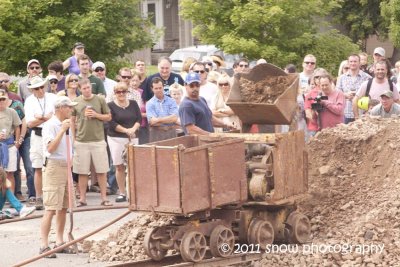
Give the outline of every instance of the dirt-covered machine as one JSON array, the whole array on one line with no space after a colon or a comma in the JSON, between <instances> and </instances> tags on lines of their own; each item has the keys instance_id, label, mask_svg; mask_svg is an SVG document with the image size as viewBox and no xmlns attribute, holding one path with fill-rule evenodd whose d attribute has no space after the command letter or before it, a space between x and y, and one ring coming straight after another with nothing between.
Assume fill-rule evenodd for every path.
<instances>
[{"instance_id":1,"label":"dirt-covered machine","mask_svg":"<svg viewBox=\"0 0 400 267\"><path fill-rule=\"evenodd\" d=\"M247 244L248 248L261 250L273 242L304 243L310 238L310 224L308 218L296 210L296 201L306 193L308 188L307 171L307 157L303 132L296 131L285 133L260 134L242 133L220 133L207 136L186 136L144 145L129 146L128 153L130 200L130 209L136 211L145 211L175 215L169 225L154 228L146 233L144 243L146 253L154 260L161 261L169 250L179 251L184 261L200 262L205 256L208 249L214 257L227 257L243 244ZM296 111L296 100L298 79L296 75L288 76L280 69L270 64L263 64L255 67L250 73L236 76L228 104L244 123L244 129L250 129L249 124L289 124ZM270 91L258 88L258 94L264 95L269 93L268 103L260 101L246 102L249 91L243 92L243 81L257 83L263 81L266 77L284 79L287 83L281 92Z\"/></svg>"}]
</instances>

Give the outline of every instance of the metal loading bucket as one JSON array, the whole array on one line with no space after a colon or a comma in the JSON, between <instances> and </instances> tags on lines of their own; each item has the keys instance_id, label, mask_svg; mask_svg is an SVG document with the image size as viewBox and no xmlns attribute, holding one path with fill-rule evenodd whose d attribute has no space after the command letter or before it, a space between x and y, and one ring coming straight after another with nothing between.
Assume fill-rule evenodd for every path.
<instances>
[{"instance_id":1,"label":"metal loading bucket","mask_svg":"<svg viewBox=\"0 0 400 267\"><path fill-rule=\"evenodd\" d=\"M248 73L243 73L235 75L231 93L228 99L227 104L241 120L245 124L290 124L296 112L297 106L297 101L296 101L298 86L298 74L287 74L279 68L270 64L261 64L256 66ZM240 78L242 77L255 83L273 76L287 76L290 85L276 99L273 103L262 103L244 102L241 92L240 83Z\"/></svg>"}]
</instances>

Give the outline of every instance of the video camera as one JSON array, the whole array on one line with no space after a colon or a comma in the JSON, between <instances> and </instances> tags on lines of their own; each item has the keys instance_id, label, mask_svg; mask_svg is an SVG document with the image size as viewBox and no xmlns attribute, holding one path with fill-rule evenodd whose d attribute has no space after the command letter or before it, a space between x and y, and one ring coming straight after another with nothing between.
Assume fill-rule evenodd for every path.
<instances>
[{"instance_id":1,"label":"video camera","mask_svg":"<svg viewBox=\"0 0 400 267\"><path fill-rule=\"evenodd\" d=\"M308 98L308 100L312 100L315 102L311 104L311 108L317 112L319 112L323 111L324 108L321 102L321 100L328 100L328 96L324 96L320 94L314 98Z\"/></svg>"}]
</instances>

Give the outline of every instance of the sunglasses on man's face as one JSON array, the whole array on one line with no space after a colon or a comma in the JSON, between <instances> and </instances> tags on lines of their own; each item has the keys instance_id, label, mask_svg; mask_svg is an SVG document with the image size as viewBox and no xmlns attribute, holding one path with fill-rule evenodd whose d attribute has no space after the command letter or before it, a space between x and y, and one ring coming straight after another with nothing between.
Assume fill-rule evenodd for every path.
<instances>
[{"instance_id":1,"label":"sunglasses on man's face","mask_svg":"<svg viewBox=\"0 0 400 267\"><path fill-rule=\"evenodd\" d=\"M28 68L31 70L38 70L42 68L39 66L33 66Z\"/></svg>"},{"instance_id":2,"label":"sunglasses on man's face","mask_svg":"<svg viewBox=\"0 0 400 267\"><path fill-rule=\"evenodd\" d=\"M0 84L4 83L8 83L10 81L8 80L0 80Z\"/></svg>"},{"instance_id":3,"label":"sunglasses on man's face","mask_svg":"<svg viewBox=\"0 0 400 267\"><path fill-rule=\"evenodd\" d=\"M101 72L105 70L102 68L97 68L96 67L95 72Z\"/></svg>"},{"instance_id":4,"label":"sunglasses on man's face","mask_svg":"<svg viewBox=\"0 0 400 267\"><path fill-rule=\"evenodd\" d=\"M196 70L193 72L203 74L207 71L203 70Z\"/></svg>"},{"instance_id":5,"label":"sunglasses on man's face","mask_svg":"<svg viewBox=\"0 0 400 267\"><path fill-rule=\"evenodd\" d=\"M58 80L50 80L50 84L58 84Z\"/></svg>"},{"instance_id":6,"label":"sunglasses on man's face","mask_svg":"<svg viewBox=\"0 0 400 267\"><path fill-rule=\"evenodd\" d=\"M131 76L121 76L122 79L131 79L133 77Z\"/></svg>"},{"instance_id":7,"label":"sunglasses on man's face","mask_svg":"<svg viewBox=\"0 0 400 267\"><path fill-rule=\"evenodd\" d=\"M6 100L6 98L0 98L0 102L2 102Z\"/></svg>"},{"instance_id":8,"label":"sunglasses on man's face","mask_svg":"<svg viewBox=\"0 0 400 267\"><path fill-rule=\"evenodd\" d=\"M304 63L308 65L315 65L315 62L309 62L305 61Z\"/></svg>"}]
</instances>

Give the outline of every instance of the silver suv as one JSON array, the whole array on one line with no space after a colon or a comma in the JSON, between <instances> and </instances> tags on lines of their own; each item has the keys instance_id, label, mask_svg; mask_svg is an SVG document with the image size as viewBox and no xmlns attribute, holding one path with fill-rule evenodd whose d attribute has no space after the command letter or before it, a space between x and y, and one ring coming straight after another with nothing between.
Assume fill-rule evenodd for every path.
<instances>
[{"instance_id":1,"label":"silver suv","mask_svg":"<svg viewBox=\"0 0 400 267\"><path fill-rule=\"evenodd\" d=\"M223 57L226 65L225 69L232 69L233 64L236 60L240 58L240 55L236 55L226 54L221 50L217 48L213 45L200 45L196 46L193 46L185 48L175 50L169 57L172 62L172 71L178 73L182 70L182 66L185 59L189 57L193 57L197 60L202 60L203 56L219 55Z\"/></svg>"}]
</instances>

